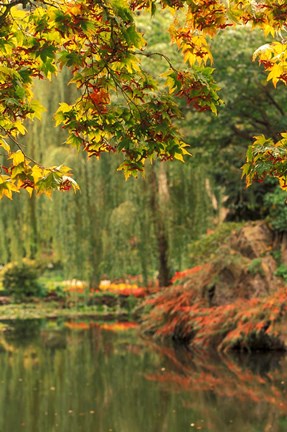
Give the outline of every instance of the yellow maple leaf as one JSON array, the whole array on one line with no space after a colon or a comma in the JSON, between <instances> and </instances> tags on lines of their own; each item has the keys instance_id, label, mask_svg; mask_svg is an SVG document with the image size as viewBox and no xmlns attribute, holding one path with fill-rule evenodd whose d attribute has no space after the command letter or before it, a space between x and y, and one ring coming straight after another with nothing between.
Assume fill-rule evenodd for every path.
<instances>
[{"instance_id":1,"label":"yellow maple leaf","mask_svg":"<svg viewBox=\"0 0 287 432\"><path fill-rule=\"evenodd\" d=\"M17 150L17 151L10 154L12 155L8 158L13 160L13 165L16 166L24 162L25 160L25 158L23 152L21 150Z\"/></svg>"},{"instance_id":2,"label":"yellow maple leaf","mask_svg":"<svg viewBox=\"0 0 287 432\"><path fill-rule=\"evenodd\" d=\"M10 153L10 146L4 139L0 139L0 146L8 153Z\"/></svg>"},{"instance_id":3,"label":"yellow maple leaf","mask_svg":"<svg viewBox=\"0 0 287 432\"><path fill-rule=\"evenodd\" d=\"M32 176L34 180L35 183L37 183L39 179L43 177L45 174L45 170L41 167L37 165L34 165L32 169Z\"/></svg>"},{"instance_id":4,"label":"yellow maple leaf","mask_svg":"<svg viewBox=\"0 0 287 432\"><path fill-rule=\"evenodd\" d=\"M272 82L275 88L277 84L280 78L280 77L284 72L284 66L281 65L281 64L277 64L273 66L269 74L268 73L267 81L273 80L272 81Z\"/></svg>"}]
</instances>

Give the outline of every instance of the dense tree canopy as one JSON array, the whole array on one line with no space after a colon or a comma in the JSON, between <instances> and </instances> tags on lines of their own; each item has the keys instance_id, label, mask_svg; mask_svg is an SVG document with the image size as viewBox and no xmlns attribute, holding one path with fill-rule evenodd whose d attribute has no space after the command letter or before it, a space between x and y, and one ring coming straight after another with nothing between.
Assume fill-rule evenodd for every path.
<instances>
[{"instance_id":1,"label":"dense tree canopy","mask_svg":"<svg viewBox=\"0 0 287 432\"><path fill-rule=\"evenodd\" d=\"M48 108L42 115L41 121L29 122L27 126L27 134L22 138L25 143L25 152L46 166L64 164L73 167L73 172L81 189L80 193L53 194L53 200L45 196L28 199L26 194L15 194L13 201L1 200L0 205L0 230L2 234L0 244L0 264L27 257L53 266L57 274L67 279L76 277L88 281L92 287L100 277L115 279L141 274L145 286L159 274L166 279L175 271L189 265L188 249L190 241L206 231L212 221L213 210L205 187L208 175L208 167L199 163L196 157L188 158L186 163L161 163L157 161L145 166L145 176L140 175L137 181L126 181L120 171L116 173L117 166L121 163L121 155L104 153L100 158L87 159L86 154L64 144L65 130L53 127L53 115L60 101L71 103L77 95L77 89L67 85L71 77L67 68L50 80L36 80L34 87L34 96ZM139 27L145 29L145 36L152 50L165 52L175 64L180 63L180 56L169 44L167 29L172 18L167 10L153 21L148 13L137 17ZM165 62L157 55L154 59L144 58L153 74L165 69Z\"/></svg>"},{"instance_id":2,"label":"dense tree canopy","mask_svg":"<svg viewBox=\"0 0 287 432\"><path fill-rule=\"evenodd\" d=\"M267 80L272 81L275 86L287 82L286 44L283 37L286 27L287 6L285 0L235 0L228 2L221 0L137 0L129 2L125 0L84 0L72 1L56 0L36 2L35 1L2 1L0 8L1 33L0 38L0 142L3 160L0 182L0 196L12 197L12 193L25 188L30 194L34 191L49 194L55 189L66 190L79 188L66 165L45 167L25 151L25 140L18 139L26 133L26 121L41 118L42 106L33 97L33 83L38 79L49 79L64 69L69 69L71 74L70 85L78 89L72 103L61 102L55 116L56 126L62 126L68 133L66 142L86 151L88 155L98 157L104 152L119 152L123 157L118 169L128 177L142 171L146 160L182 160L188 153L188 147L181 135L177 121L181 116L179 100L183 99L197 111L211 111L215 114L222 101L218 93L218 87L213 78L212 57L209 40L227 27L247 25L253 28L259 28L274 41L257 48L253 56L268 72ZM268 172L280 178L281 187L286 188L286 136L283 132L279 141L259 135L249 149L244 170L248 183L255 179L261 180ZM183 55L185 66L180 67L169 59L165 52L151 50L138 23L138 16L148 12L152 17L162 9L168 9L173 15L169 31L170 40ZM149 70L146 59L160 57L165 61L165 71L160 76Z\"/></svg>"},{"instance_id":3,"label":"dense tree canopy","mask_svg":"<svg viewBox=\"0 0 287 432\"><path fill-rule=\"evenodd\" d=\"M205 165L214 178L213 183L216 187L218 199L224 200L224 206L228 208L228 220L256 220L264 218L271 208L264 204L264 197L267 191L273 191L275 186L278 182L273 180L263 183L256 182L250 188L246 188L245 182L241 180L242 172L241 168L245 160L247 147L253 141L253 137L262 134L276 140L282 131L287 128L286 113L287 92L277 90L269 80L267 83L264 70L250 60L256 47L266 44L268 38L258 30L253 30L247 26L243 28L234 28L230 27L213 38L211 45L211 49L214 60L214 76L221 89L220 94L225 103L218 110L218 114L194 112L190 107L184 107L185 119L182 123L186 137L192 149L193 157L188 160L195 165Z\"/></svg>"}]
</instances>

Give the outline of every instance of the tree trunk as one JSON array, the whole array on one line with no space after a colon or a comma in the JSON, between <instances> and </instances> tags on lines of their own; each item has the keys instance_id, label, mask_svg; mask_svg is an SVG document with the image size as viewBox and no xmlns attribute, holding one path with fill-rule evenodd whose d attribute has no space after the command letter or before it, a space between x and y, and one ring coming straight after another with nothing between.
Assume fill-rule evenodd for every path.
<instances>
[{"instance_id":1,"label":"tree trunk","mask_svg":"<svg viewBox=\"0 0 287 432\"><path fill-rule=\"evenodd\" d=\"M38 247L38 229L37 224L36 203L36 198L34 194L34 192L29 201L29 211L30 219L29 217L31 230L30 245L30 259L34 259L37 257Z\"/></svg>"},{"instance_id":2,"label":"tree trunk","mask_svg":"<svg viewBox=\"0 0 287 432\"><path fill-rule=\"evenodd\" d=\"M150 189L150 205L156 240L157 244L158 260L158 280L160 286L166 286L170 285L171 271L169 263L168 254L169 243L168 242L168 235L165 223L163 218L164 208L166 205L166 201L168 197L166 177L162 171L159 175L162 181L159 185L156 172L153 166L149 177Z\"/></svg>"}]
</instances>

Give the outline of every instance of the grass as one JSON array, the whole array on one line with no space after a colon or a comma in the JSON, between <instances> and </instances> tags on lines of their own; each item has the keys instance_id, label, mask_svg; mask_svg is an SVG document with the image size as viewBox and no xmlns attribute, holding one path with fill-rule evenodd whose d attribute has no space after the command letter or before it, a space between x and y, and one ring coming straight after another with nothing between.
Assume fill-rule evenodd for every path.
<instances>
[{"instance_id":1,"label":"grass","mask_svg":"<svg viewBox=\"0 0 287 432\"><path fill-rule=\"evenodd\" d=\"M41 293L39 291L39 297L33 297L25 296L25 287L28 284L24 276L24 283L21 279L21 272L15 272L14 285L18 283L17 287L23 284L23 290L19 289L15 292L11 290L4 290L2 280L5 276L5 272L0 273L0 320L56 318L79 317L88 316L98 319L104 319L133 318L135 310L142 297L146 294L144 289L137 286L126 283L114 284L110 282L99 290L90 290L84 281L74 279L65 281L59 273L44 272L36 281L43 289Z\"/></svg>"},{"instance_id":2,"label":"grass","mask_svg":"<svg viewBox=\"0 0 287 432\"><path fill-rule=\"evenodd\" d=\"M0 306L0 320L15 319L35 319L48 318L69 317L92 316L96 319L106 319L111 317L115 318L129 315L124 309L113 309L105 307L91 306L83 306L67 308L63 308L56 302L40 302L23 303L19 304L14 303Z\"/></svg>"}]
</instances>

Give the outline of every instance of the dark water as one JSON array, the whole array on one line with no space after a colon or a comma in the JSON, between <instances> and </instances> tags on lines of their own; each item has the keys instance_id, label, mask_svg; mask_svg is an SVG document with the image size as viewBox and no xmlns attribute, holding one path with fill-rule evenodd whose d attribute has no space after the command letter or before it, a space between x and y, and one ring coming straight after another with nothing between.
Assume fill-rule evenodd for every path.
<instances>
[{"instance_id":1,"label":"dark water","mask_svg":"<svg viewBox=\"0 0 287 432\"><path fill-rule=\"evenodd\" d=\"M287 362L286 357L276 355L244 356L240 358L212 358L202 355L195 356L180 349L161 348L141 339L135 329L112 332L108 325L102 326L94 322L67 322L19 321L13 323L0 337L0 432L57 432L181 432L198 431L221 432L287 432Z\"/></svg>"}]
</instances>

